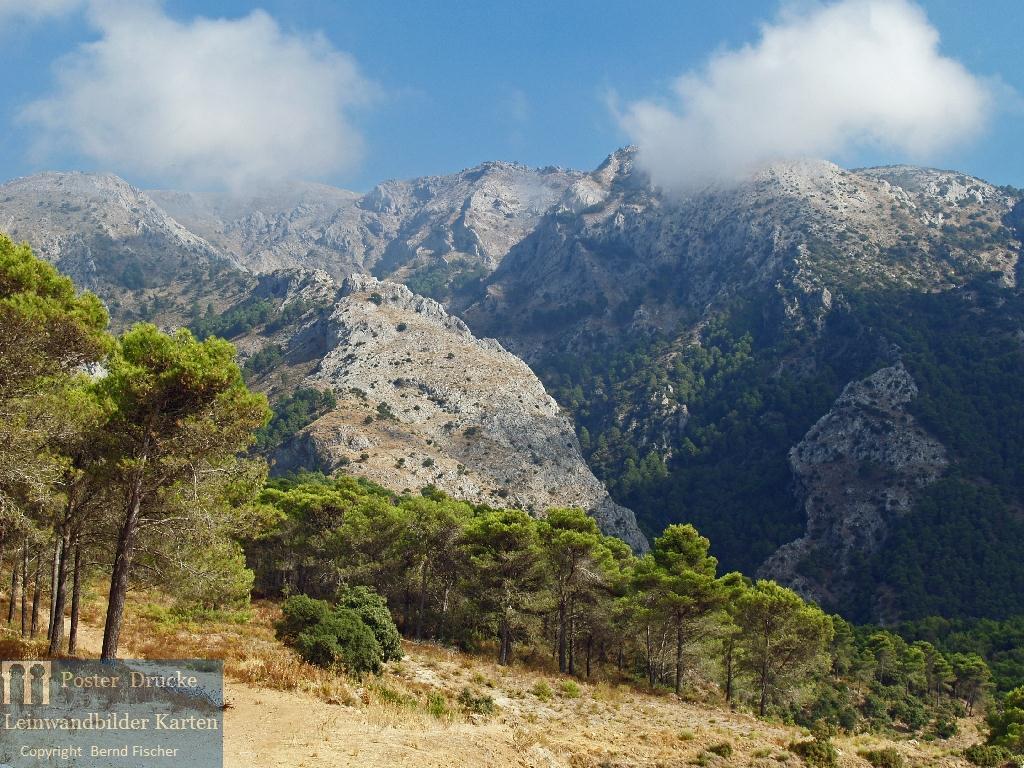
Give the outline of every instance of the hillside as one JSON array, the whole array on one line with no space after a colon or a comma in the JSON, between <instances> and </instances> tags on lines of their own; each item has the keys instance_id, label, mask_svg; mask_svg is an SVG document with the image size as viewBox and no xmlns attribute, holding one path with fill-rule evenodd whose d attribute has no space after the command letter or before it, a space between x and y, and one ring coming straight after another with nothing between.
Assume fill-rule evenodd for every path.
<instances>
[{"instance_id":1,"label":"hillside","mask_svg":"<svg viewBox=\"0 0 1024 768\"><path fill-rule=\"evenodd\" d=\"M0 197L0 221L101 293L119 326L141 318L227 336L238 345L250 379L279 405L275 441L302 432L278 457L280 467L337 468L344 463L397 487L420 488L427 480L474 500L518 497L526 505L603 495L579 468L576 447L611 496L606 509L631 508L648 537L672 522L691 521L710 538L723 567L774 575L852 617L888 621L934 614L1005 617L1024 612L1024 570L1014 543L1019 539L1023 417L1014 394L1024 373L1019 254L1020 194L959 173L906 166L850 170L820 160L772 165L737 187L710 187L683 197L666 196L634 168L635 149L616 151L592 174L491 162L453 175L383 183L363 196L318 185L285 185L241 197L135 190L111 176L46 174L6 184ZM426 418L439 409L425 388L453 383L443 379L395 388L406 376L363 364L319 371L332 346L358 356L369 348L346 349L351 326L372 321L396 361L428 372L428 343L412 349L407 335L368 302L330 315L339 289L330 280L366 272L406 284L414 293L435 297L478 338L492 338L527 362L574 424L564 452L568 474L545 475L533 457L562 455L536 450L538 438L512 439L513 423L468 415L458 435ZM888 369L899 371L907 395L898 405L842 399ZM454 401L521 405L502 374L467 382ZM483 346L439 343L444 356L482 353ZM338 389L339 412L313 401L327 385ZM982 570L963 551L964 540L986 555ZM477 429L499 435L495 444L464 438ZM372 382L388 396L362 399ZM571 493L549 495L569 475ZM543 396L532 411L553 415ZM381 402L398 418L377 419ZM923 540L911 532L924 524L932 533ZM291 284L310 295L291 301Z\"/></svg>"},{"instance_id":2,"label":"hillside","mask_svg":"<svg viewBox=\"0 0 1024 768\"><path fill-rule=\"evenodd\" d=\"M270 623L279 611L269 602L256 605L252 623L177 624L167 621L162 597L148 594L155 601L130 614L126 634L133 656L150 659L198 656L226 659L225 766L231 768L254 765L377 766L411 765L442 768L521 766L528 768L578 768L700 765L721 768L732 765L799 768L806 764L789 746L808 739L809 730L761 720L709 702L680 701L662 692L646 692L606 674L584 681L556 674L542 663L500 666L484 658L431 644L407 642L403 646L404 657L378 677L357 681L302 665L274 640ZM924 742L901 734L865 734L836 736L839 768L872 768L861 752L893 747L908 764L941 768L971 768L960 752L978 739L979 719L963 718L955 738ZM84 658L97 654L101 635L93 623L82 627ZM488 705L465 706L465 690ZM98 604L90 602L88 616L95 616ZM9 643L4 634L0 627L0 643Z\"/></svg>"},{"instance_id":3,"label":"hillside","mask_svg":"<svg viewBox=\"0 0 1024 768\"><path fill-rule=\"evenodd\" d=\"M630 511L614 503L585 464L573 426L528 367L492 340L475 338L460 320L449 315L438 302L417 296L403 286L366 276L350 276L340 286L324 273L275 273L263 279L255 295L277 309L279 316L296 315L292 322L261 324L233 337L253 384L280 399L300 388L333 391L336 405L272 449L275 472L304 469L331 472L343 469L393 488L418 491L432 485L458 498L499 507L519 507L540 515L550 507L575 506L589 510L606 533L617 535L640 551L648 546Z\"/></svg>"},{"instance_id":4,"label":"hillside","mask_svg":"<svg viewBox=\"0 0 1024 768\"><path fill-rule=\"evenodd\" d=\"M460 290L466 283L492 272L507 252L533 229L541 217L582 174L551 168L535 170L519 164L491 162L452 175L383 182L363 196L320 185L294 185L268 190L249 199L162 191L149 193L173 217L215 243L250 268L261 273L283 268L323 269L337 278L359 271L406 281L416 292L440 298Z\"/></svg>"}]
</instances>

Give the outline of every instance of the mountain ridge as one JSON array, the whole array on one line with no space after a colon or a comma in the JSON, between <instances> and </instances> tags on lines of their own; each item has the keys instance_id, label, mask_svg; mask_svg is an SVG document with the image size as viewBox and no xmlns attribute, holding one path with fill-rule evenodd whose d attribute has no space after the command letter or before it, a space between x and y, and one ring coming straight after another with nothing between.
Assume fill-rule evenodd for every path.
<instances>
[{"instance_id":1,"label":"mountain ridge","mask_svg":"<svg viewBox=\"0 0 1024 768\"><path fill-rule=\"evenodd\" d=\"M174 223L157 230L172 233L181 223L161 209L160 201L207 235L196 239L198 267L169 234L159 246L185 255L175 270L193 275L165 286L124 287L121 274L98 287L119 323L150 318L168 328L228 315L241 321L219 325L232 333L244 361L265 350L276 332L299 340L303 313L290 316L280 298L260 293L281 267L330 280L371 273L438 300L478 337L491 337L528 362L560 404L572 414L582 453L617 501L637 510L648 534L670 521L693 521L710 536L725 565L753 571L814 529L837 531L860 514L851 506L833 505L825 520L788 455L811 438L812 428L833 413L844 389L884 368L902 365L908 339L896 342L902 328L915 328L906 370L922 391L906 415L894 412L875 426L911 417L937 438L949 461L935 471L944 479L972 461L948 434L944 415L921 418L938 401L928 356L941 338L941 302L953 312L982 311L972 296L998 296L966 333L980 346L986 323L998 323L1001 340L987 354L1011 354L1020 267L1021 195L961 173L903 165L847 170L822 160L770 164L741 185L714 186L683 196L666 195L634 167L636 148L622 148L589 173L491 162L451 175L382 183L364 195L312 185L296 185L239 202L165 191L150 192L152 205ZM820 571L806 551L776 575L842 609L841 570ZM847 464L846 477L879 474L864 486L863 505L900 472L850 448L836 459ZM35 233L27 215L42 193L22 205L16 235L40 242L42 255L56 261L66 257L52 245L60 208ZM898 521L912 516L926 494L916 489L889 515L882 503L865 518ZM871 558L880 544L870 535L860 547L852 534L822 550ZM304 381L323 353L308 336L303 359L283 366ZM140 257L130 231L110 248L112 262ZM0 188L0 226L10 226L10 184ZM274 398L296 390L269 376L265 385ZM955 398L969 403L972 374L963 373ZM998 423L987 423L988 440L1007 445ZM83 217L68 216L64 229L82 228ZM277 313L270 332L260 312ZM885 306L895 316L889 324L878 321ZM335 297L325 288L321 315ZM926 319L913 305L930 300ZM319 450L306 440L307 460Z\"/></svg>"}]
</instances>

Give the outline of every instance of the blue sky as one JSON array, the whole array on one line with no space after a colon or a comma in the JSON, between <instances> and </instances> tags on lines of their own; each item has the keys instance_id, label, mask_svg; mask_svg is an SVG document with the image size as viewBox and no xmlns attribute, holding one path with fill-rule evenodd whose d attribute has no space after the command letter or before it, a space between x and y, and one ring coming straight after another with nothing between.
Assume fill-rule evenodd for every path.
<instances>
[{"instance_id":1,"label":"blue sky","mask_svg":"<svg viewBox=\"0 0 1024 768\"><path fill-rule=\"evenodd\" d=\"M337 157L338 147L323 149L333 161L294 165L299 174L361 191L381 179L451 172L492 158L589 169L634 136L608 105L613 94L620 104L663 99L679 74L701 70L713 53L758 42L760 24L777 17L778 8L763 2L689 2L653 0L638 2L519 0L513 3L448 1L371 3L268 0L258 4L243 2L165 2L161 12L182 25L201 17L237 19L263 8L285 36L323 35L319 45L350 55L368 94L338 107L348 125L338 141L362 143L357 159ZM39 19L11 13L5 22L0 4L0 177L8 178L50 168L112 170L141 185L205 185L210 180L193 175L187 158L166 168L138 154L119 156L116 148L90 152L81 142L37 141L44 128L53 132L61 117L24 118L25 107L60 90L58 68L68 66L63 56L104 35L81 8ZM941 38L939 50L981 80L997 79L994 103L983 131L913 159L966 171L997 183L1024 186L1023 117L1019 94L1024 92L1024 5L1017 0L983 0L973 4L943 0L918 3ZM903 147L862 147L856 143L831 150L829 158L848 166L908 160ZM62 110L68 93L49 106Z\"/></svg>"}]
</instances>

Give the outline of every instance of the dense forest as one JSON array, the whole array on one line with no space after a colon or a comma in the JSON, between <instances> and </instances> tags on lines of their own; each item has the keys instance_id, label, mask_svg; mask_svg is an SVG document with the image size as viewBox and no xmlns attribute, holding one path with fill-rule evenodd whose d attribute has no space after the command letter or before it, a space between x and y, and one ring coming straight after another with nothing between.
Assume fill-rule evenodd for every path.
<instances>
[{"instance_id":1,"label":"dense forest","mask_svg":"<svg viewBox=\"0 0 1024 768\"><path fill-rule=\"evenodd\" d=\"M573 412L589 463L619 501L633 508L649 534L679 519L692 522L712 539L714 553L725 567L751 573L781 545L802 535L805 516L795 497L787 453L828 409L846 384L900 359L920 388L910 412L951 452L953 464L942 482L921 495L910 514L898 521L882 548L864 559L849 601L832 607L861 622L874 619L879 591L896 595L893 611L907 620L932 615L1003 618L1024 613L1024 563L1019 556L1024 458L1024 408L1020 396L1024 357L1018 330L1024 326L1024 296L983 275L962 288L940 293L852 293L836 302L817 333L806 329L784 331L755 308L772 304L768 295L739 301L703 328L699 345L672 341L667 337L636 338L630 348L601 355L550 357L538 369L558 400ZM663 432L638 425L668 423Z\"/></svg>"},{"instance_id":2,"label":"dense forest","mask_svg":"<svg viewBox=\"0 0 1024 768\"><path fill-rule=\"evenodd\" d=\"M273 440L275 426L265 398L248 390L230 344L211 335L201 341L187 329L168 334L145 323L111 336L102 304L22 247L0 236L0 577L6 590L6 626L28 638L47 632L50 654L75 653L84 583L101 577L108 586L102 656L114 659L130 590L144 586L162 587L178 600L177 615L199 620L214 613L244 616L252 594L285 599L278 636L310 662L362 675L401 655L399 635L494 654L502 664L551 656L563 674L586 677L605 669L641 685L809 725L822 722L851 731L896 728L931 738L948 738L956 729L955 718L987 699L993 683L987 657L1009 676L1019 658L997 638L1004 625L965 628L924 624L906 628L907 639L886 629L853 626L777 584L722 571L708 541L690 524L669 524L656 536L652 552L638 557L620 540L601 535L594 520L578 509L549 509L539 520L520 510L468 505L428 488L418 495L401 495L362 480L311 474L267 480L267 465L251 451L257 440ZM989 708L994 750L1022 751L1019 688ZM278 415L280 430L330 398L300 391ZM729 371L742 370L742 344L733 351Z\"/></svg>"}]
</instances>

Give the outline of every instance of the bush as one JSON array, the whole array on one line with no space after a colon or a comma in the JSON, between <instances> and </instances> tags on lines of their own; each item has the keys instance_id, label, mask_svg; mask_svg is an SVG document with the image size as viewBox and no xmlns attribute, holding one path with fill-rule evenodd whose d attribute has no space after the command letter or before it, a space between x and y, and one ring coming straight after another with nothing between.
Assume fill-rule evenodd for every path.
<instances>
[{"instance_id":1,"label":"bush","mask_svg":"<svg viewBox=\"0 0 1024 768\"><path fill-rule=\"evenodd\" d=\"M287 599L282 608L282 618L276 625L277 637L294 648L305 661L326 668L340 666L353 675L359 676L366 672L379 673L384 662L402 657L397 631L382 598L370 589L362 587L345 591L342 604L333 608L325 601L312 599L301 594Z\"/></svg>"},{"instance_id":2,"label":"bush","mask_svg":"<svg viewBox=\"0 0 1024 768\"><path fill-rule=\"evenodd\" d=\"M532 687L532 693L540 700L545 702L550 701L553 696L553 691L546 681L539 681Z\"/></svg>"},{"instance_id":3,"label":"bush","mask_svg":"<svg viewBox=\"0 0 1024 768\"><path fill-rule=\"evenodd\" d=\"M439 719L445 719L451 716L447 701L442 693L436 691L428 694L426 702L426 710L432 716Z\"/></svg>"},{"instance_id":4,"label":"bush","mask_svg":"<svg viewBox=\"0 0 1024 768\"><path fill-rule=\"evenodd\" d=\"M989 724L991 731L990 741L994 744L1004 747L1011 752L1024 753L1024 685L1007 693L998 710L990 715Z\"/></svg>"},{"instance_id":5,"label":"bush","mask_svg":"<svg viewBox=\"0 0 1024 768\"><path fill-rule=\"evenodd\" d=\"M474 694L469 687L464 687L459 695L458 701L467 712L476 714L487 715L495 714L496 708L494 700L489 694Z\"/></svg>"},{"instance_id":6,"label":"bush","mask_svg":"<svg viewBox=\"0 0 1024 768\"><path fill-rule=\"evenodd\" d=\"M905 762L902 754L896 749L890 747L876 750L867 750L857 753L870 763L875 768L904 768Z\"/></svg>"},{"instance_id":7,"label":"bush","mask_svg":"<svg viewBox=\"0 0 1024 768\"><path fill-rule=\"evenodd\" d=\"M563 680L560 685L561 694L567 698L579 698L581 695L581 690L579 685L575 682L571 680Z\"/></svg>"},{"instance_id":8,"label":"bush","mask_svg":"<svg viewBox=\"0 0 1024 768\"><path fill-rule=\"evenodd\" d=\"M838 764L838 753L831 740L818 738L812 740L790 743L789 750L803 759L806 764L815 768L835 768Z\"/></svg>"},{"instance_id":9,"label":"bush","mask_svg":"<svg viewBox=\"0 0 1024 768\"><path fill-rule=\"evenodd\" d=\"M932 731L937 738L945 740L956 736L959 732L959 727L957 721L953 718L945 716L939 716L933 726Z\"/></svg>"},{"instance_id":10,"label":"bush","mask_svg":"<svg viewBox=\"0 0 1024 768\"><path fill-rule=\"evenodd\" d=\"M348 673L359 676L366 672L379 673L382 666L380 646L370 629L362 621L357 613L348 609L335 609L328 617L297 636L294 646L299 653L309 663L326 668L342 665Z\"/></svg>"},{"instance_id":11,"label":"bush","mask_svg":"<svg viewBox=\"0 0 1024 768\"><path fill-rule=\"evenodd\" d=\"M277 637L288 644L293 644L300 633L327 619L330 614L330 607L327 602L310 598L304 595L296 595L286 600L282 607L282 618L275 626Z\"/></svg>"},{"instance_id":12,"label":"bush","mask_svg":"<svg viewBox=\"0 0 1024 768\"><path fill-rule=\"evenodd\" d=\"M982 768L994 768L1007 764L1013 756L1009 749L996 745L989 745L977 744L969 747L964 751L964 757L971 763Z\"/></svg>"},{"instance_id":13,"label":"bush","mask_svg":"<svg viewBox=\"0 0 1024 768\"><path fill-rule=\"evenodd\" d=\"M733 752L733 749L730 743L726 742L722 742L708 748L707 751L725 759L730 758Z\"/></svg>"},{"instance_id":14,"label":"bush","mask_svg":"<svg viewBox=\"0 0 1024 768\"><path fill-rule=\"evenodd\" d=\"M373 634L379 645L383 662L396 661L403 658L400 635L384 598L370 587L356 586L342 589L338 597L338 607L353 610Z\"/></svg>"}]
</instances>

